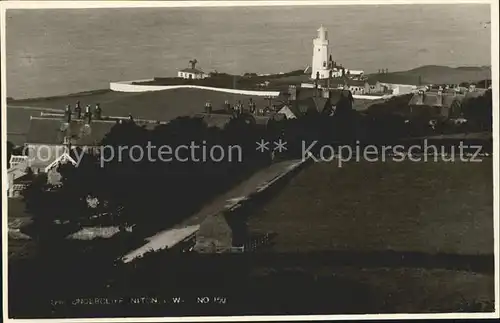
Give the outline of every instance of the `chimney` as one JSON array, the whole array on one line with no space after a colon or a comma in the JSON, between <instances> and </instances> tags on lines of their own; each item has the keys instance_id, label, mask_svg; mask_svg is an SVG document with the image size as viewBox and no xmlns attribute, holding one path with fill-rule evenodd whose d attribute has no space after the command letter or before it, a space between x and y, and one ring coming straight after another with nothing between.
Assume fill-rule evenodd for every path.
<instances>
[{"instance_id":1,"label":"chimney","mask_svg":"<svg viewBox=\"0 0 500 323\"><path fill-rule=\"evenodd\" d=\"M85 113L86 121L89 125L90 124L92 119L92 116L91 107L92 106L88 105L87 104Z\"/></svg>"},{"instance_id":2,"label":"chimney","mask_svg":"<svg viewBox=\"0 0 500 323\"><path fill-rule=\"evenodd\" d=\"M76 116L77 119L81 119L81 116L82 112L81 108L79 104L77 104L75 108Z\"/></svg>"},{"instance_id":3,"label":"chimney","mask_svg":"<svg viewBox=\"0 0 500 323\"><path fill-rule=\"evenodd\" d=\"M100 107L100 105L98 102L95 107L94 116L94 117L96 120L100 120L102 116L102 111Z\"/></svg>"},{"instance_id":4,"label":"chimney","mask_svg":"<svg viewBox=\"0 0 500 323\"><path fill-rule=\"evenodd\" d=\"M417 94L417 100L416 104L419 105L423 105L424 97L424 93L421 89Z\"/></svg>"},{"instance_id":5,"label":"chimney","mask_svg":"<svg viewBox=\"0 0 500 323\"><path fill-rule=\"evenodd\" d=\"M64 118L65 116L65 121L69 123L71 120L71 114L72 114L71 110L70 105L67 105L65 109Z\"/></svg>"}]
</instances>

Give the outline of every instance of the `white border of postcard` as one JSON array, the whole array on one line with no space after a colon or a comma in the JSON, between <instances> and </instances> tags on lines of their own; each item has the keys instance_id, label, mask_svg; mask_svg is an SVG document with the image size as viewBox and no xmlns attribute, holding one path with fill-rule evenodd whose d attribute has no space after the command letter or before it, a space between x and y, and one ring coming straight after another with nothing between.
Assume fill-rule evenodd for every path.
<instances>
[{"instance_id":1,"label":"white border of postcard","mask_svg":"<svg viewBox=\"0 0 500 323\"><path fill-rule=\"evenodd\" d=\"M451 313L429 314L374 314L352 315L297 315L255 316L218 316L196 317L118 318L84 319L8 319L7 266L8 256L7 252L8 238L7 204L6 187L7 181L5 163L2 163L2 230L3 316L4 321L27 322L35 321L40 322L203 322L238 321L287 321L310 320L369 320L392 319L447 319L457 318L466 319L489 318L499 318L499 297L499 211L499 108L499 0L468 1L456 0L406 0L354 0L348 1L344 0L306 1L302 0L292 1L270 1L260 0L258 1L0 1L1 79L1 107L6 107L6 72L5 17L6 9L107 8L181 7L185 8L196 7L234 7L257 6L286 6L349 5L444 4L469 3L490 4L491 24L491 54L493 101L493 132L494 146L493 150L494 208L495 306L495 313ZM6 108L1 108L2 134L1 158L6 161Z\"/></svg>"}]
</instances>

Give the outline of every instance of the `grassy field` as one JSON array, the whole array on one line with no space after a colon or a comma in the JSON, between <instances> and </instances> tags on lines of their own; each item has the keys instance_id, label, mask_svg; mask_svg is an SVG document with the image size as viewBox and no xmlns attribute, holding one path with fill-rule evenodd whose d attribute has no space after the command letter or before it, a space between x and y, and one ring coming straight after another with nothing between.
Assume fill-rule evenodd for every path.
<instances>
[{"instance_id":1,"label":"grassy field","mask_svg":"<svg viewBox=\"0 0 500 323\"><path fill-rule=\"evenodd\" d=\"M250 229L257 231L273 231L277 233L275 251L311 251L322 250L379 251L392 250L396 251L472 255L493 253L493 230L492 159L486 159L481 163L438 163L390 162L383 163L351 162L338 169L337 163L315 163L301 173L269 203L250 219Z\"/></svg>"},{"instance_id":2,"label":"grassy field","mask_svg":"<svg viewBox=\"0 0 500 323\"><path fill-rule=\"evenodd\" d=\"M459 67L455 68L444 66L427 65L406 71L402 71L390 72L386 74L373 74L368 76L381 82L401 84L419 84L419 76L422 84L458 84L462 82L475 82L487 79L491 79L491 67L484 66L482 67Z\"/></svg>"},{"instance_id":3,"label":"grassy field","mask_svg":"<svg viewBox=\"0 0 500 323\"><path fill-rule=\"evenodd\" d=\"M357 300L357 310L366 313L401 313L493 311L494 301L492 159L479 163L435 163L389 162L383 163L353 162L340 168L334 163L314 163L300 173L272 199L249 217L249 229L254 233L277 232L271 252L260 252L272 261L259 263L255 272L265 276L278 270L288 270L298 277L309 277L311 283L325 284L332 279L343 282L340 300L351 297ZM325 308L334 308L339 299L332 290L330 298L322 298L313 291L309 296L310 302L321 302ZM291 293L291 299L303 296ZM285 260L280 265L280 256ZM269 295L270 300L278 296Z\"/></svg>"}]
</instances>

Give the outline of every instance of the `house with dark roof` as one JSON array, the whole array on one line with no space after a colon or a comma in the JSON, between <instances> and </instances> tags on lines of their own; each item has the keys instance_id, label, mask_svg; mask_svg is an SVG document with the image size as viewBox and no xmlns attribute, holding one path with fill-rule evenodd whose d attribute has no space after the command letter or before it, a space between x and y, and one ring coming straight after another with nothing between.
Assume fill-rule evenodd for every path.
<instances>
[{"instance_id":1,"label":"house with dark roof","mask_svg":"<svg viewBox=\"0 0 500 323\"><path fill-rule=\"evenodd\" d=\"M87 110L83 116L78 104L73 112L68 105L64 114L54 114L49 116L31 117L25 145L28 158L28 166L32 169L35 174L41 172L46 172L58 168L48 166L58 166L61 162L74 161L75 156L71 156L74 147L85 148L89 152L97 152L99 146L102 140L111 129L117 122L117 120L101 117L101 108L97 105L95 111L91 111L90 106L87 107Z\"/></svg>"},{"instance_id":2,"label":"house with dark roof","mask_svg":"<svg viewBox=\"0 0 500 323\"><path fill-rule=\"evenodd\" d=\"M298 118L306 114L315 113L330 115L334 113L338 104L342 102L345 103L348 108L352 109L354 99L353 99L351 91L345 89L331 88L313 88L290 86L288 93L288 103L284 105L278 113L285 115L289 118Z\"/></svg>"},{"instance_id":3,"label":"house with dark roof","mask_svg":"<svg viewBox=\"0 0 500 323\"><path fill-rule=\"evenodd\" d=\"M52 184L58 184L61 176L57 173L59 164L71 162L74 166L79 158L74 148L78 148L83 150L88 153L94 154L99 153L101 142L116 124L128 118L118 117L102 117L99 105L92 111L89 105L87 111L82 115L78 102L74 112L68 105L64 114L52 114L48 116L31 117L25 147L27 154L27 166L32 170L34 174L43 173L47 173L48 182ZM134 120L134 122L148 129L152 129L163 122L148 120Z\"/></svg>"},{"instance_id":4,"label":"house with dark roof","mask_svg":"<svg viewBox=\"0 0 500 323\"><path fill-rule=\"evenodd\" d=\"M410 115L415 116L423 116L438 119L447 119L451 117L457 117L461 115L462 111L462 103L465 97L465 95L454 93L440 92L442 91L434 92L419 91L413 95L409 102Z\"/></svg>"},{"instance_id":5,"label":"house with dark roof","mask_svg":"<svg viewBox=\"0 0 500 323\"><path fill-rule=\"evenodd\" d=\"M64 154L69 152L71 147L92 147L96 148L104 137L117 122L110 120L72 119L68 119L67 114L65 119L54 117L31 117L28 133L25 145L27 149L30 162L30 166L35 172L43 172L47 166L48 166Z\"/></svg>"}]
</instances>

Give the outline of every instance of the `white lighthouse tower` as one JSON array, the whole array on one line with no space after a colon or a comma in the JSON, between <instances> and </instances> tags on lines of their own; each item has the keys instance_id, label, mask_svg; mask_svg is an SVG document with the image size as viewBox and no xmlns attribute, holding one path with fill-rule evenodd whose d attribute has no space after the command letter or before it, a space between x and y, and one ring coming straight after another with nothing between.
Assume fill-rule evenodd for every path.
<instances>
[{"instance_id":1,"label":"white lighthouse tower","mask_svg":"<svg viewBox=\"0 0 500 323\"><path fill-rule=\"evenodd\" d=\"M330 68L328 60L329 56L329 52L328 48L329 42L327 36L327 31L322 24L318 31L318 36L313 41L313 46L312 69L311 78L315 79L317 76L318 71L319 73L319 78L322 79L328 78Z\"/></svg>"}]
</instances>

